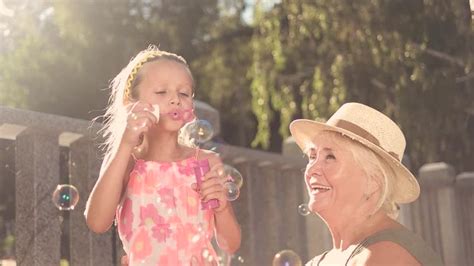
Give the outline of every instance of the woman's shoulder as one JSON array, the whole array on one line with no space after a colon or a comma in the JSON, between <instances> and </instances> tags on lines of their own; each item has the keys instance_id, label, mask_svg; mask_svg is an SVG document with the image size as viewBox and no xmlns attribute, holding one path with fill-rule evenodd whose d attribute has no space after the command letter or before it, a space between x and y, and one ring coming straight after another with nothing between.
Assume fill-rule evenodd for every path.
<instances>
[{"instance_id":1,"label":"woman's shoulder","mask_svg":"<svg viewBox=\"0 0 474 266\"><path fill-rule=\"evenodd\" d=\"M362 246L361 252L353 258L357 260L363 260L366 265L379 265L380 263L389 261L394 265L443 265L442 261L440 257L426 242L413 232L402 226L401 227L384 230L374 234L365 240Z\"/></svg>"},{"instance_id":2,"label":"woman's shoulder","mask_svg":"<svg viewBox=\"0 0 474 266\"><path fill-rule=\"evenodd\" d=\"M403 247L396 243L389 241L382 241L373 244L367 247L353 259L353 262L356 262L355 265L383 265L388 263L386 262L390 262L390 265L421 265L415 257Z\"/></svg>"}]
</instances>

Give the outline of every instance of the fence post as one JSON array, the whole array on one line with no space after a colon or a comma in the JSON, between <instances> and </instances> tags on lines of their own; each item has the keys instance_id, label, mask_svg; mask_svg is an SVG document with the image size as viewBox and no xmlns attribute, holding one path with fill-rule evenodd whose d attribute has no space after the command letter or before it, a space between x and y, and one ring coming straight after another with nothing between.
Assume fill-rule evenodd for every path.
<instances>
[{"instance_id":1,"label":"fence post","mask_svg":"<svg viewBox=\"0 0 474 266\"><path fill-rule=\"evenodd\" d=\"M319 216L313 213L309 215L300 218L302 230L301 235L296 238L300 241L305 241L306 245L305 251L301 251L301 255L303 262L311 259L315 256L320 254L329 249L332 248L332 238L325 224ZM291 182L299 195L298 199L299 203L295 206L291 206L288 210L295 210L299 204L308 203L308 196L304 178L304 168L297 169ZM293 137L288 137L284 142L282 148L283 157L301 158L301 165L304 165L304 160L303 153L296 143Z\"/></svg>"},{"instance_id":2,"label":"fence post","mask_svg":"<svg viewBox=\"0 0 474 266\"><path fill-rule=\"evenodd\" d=\"M275 178L276 172L273 165L266 165L261 163L259 164L254 164L253 169L251 193L259 196L254 199L253 204L255 207L252 214L256 219L256 223L253 229L257 246L266 247L261 250L254 250L255 265L270 265L274 255L278 251L277 248L280 231L278 233L278 223L281 223L281 218L279 215L281 211L278 204L278 198L281 193L277 189ZM273 217L273 219L268 218Z\"/></svg>"},{"instance_id":3,"label":"fence post","mask_svg":"<svg viewBox=\"0 0 474 266\"><path fill-rule=\"evenodd\" d=\"M112 230L100 235L94 233L89 230L85 222L84 212L87 199L98 177L101 161L91 140L85 136L74 142L70 146L70 183L77 188L80 196L79 202L74 210L70 214L70 243L71 265L112 265L114 260L113 255L114 244L112 242Z\"/></svg>"},{"instance_id":4,"label":"fence post","mask_svg":"<svg viewBox=\"0 0 474 266\"><path fill-rule=\"evenodd\" d=\"M251 181L250 183L251 164L247 160L236 164L231 161L226 161L225 163L233 166L243 175L243 184L240 190L240 194L237 200L232 202L232 204L237 220L240 224L242 241L240 248L233 257L233 265L239 265L239 259L243 261L242 265L246 265L253 260L252 256L252 252L257 248L254 244L254 234L253 227L257 220L252 215L252 208L253 210L252 199L253 195L250 193Z\"/></svg>"},{"instance_id":5,"label":"fence post","mask_svg":"<svg viewBox=\"0 0 474 266\"><path fill-rule=\"evenodd\" d=\"M457 225L460 229L462 238L459 239L459 241L464 241L460 243L464 248L464 252L463 256L464 260L463 265L474 265L474 172L466 172L459 174L456 178L456 184L455 188L458 213L458 223Z\"/></svg>"},{"instance_id":6,"label":"fence post","mask_svg":"<svg viewBox=\"0 0 474 266\"><path fill-rule=\"evenodd\" d=\"M61 233L59 211L52 202L52 195L59 182L59 155L58 134L33 128L27 128L16 137L16 145L15 162L16 170L15 199L16 203L15 220L16 251L17 265L58 265L60 260L60 237Z\"/></svg>"},{"instance_id":7,"label":"fence post","mask_svg":"<svg viewBox=\"0 0 474 266\"><path fill-rule=\"evenodd\" d=\"M456 207L454 187L455 175L454 168L450 165L443 162L426 164L421 167L419 172L421 191L420 200L422 212L420 216L422 223L422 237L436 250L440 253L446 265L462 265L462 235L460 235L457 225L458 213Z\"/></svg>"},{"instance_id":8,"label":"fence post","mask_svg":"<svg viewBox=\"0 0 474 266\"><path fill-rule=\"evenodd\" d=\"M301 190L301 184L304 182L302 173L299 169L288 166L283 166L280 177L276 179L278 187L278 191L281 191L279 196L281 204L280 208L280 212L282 216L279 230L280 234L280 250L286 249L290 249L296 252L300 256L303 261L307 261L308 257L307 251L307 233L305 229L306 220L307 216L303 216L298 213L298 206L304 202L304 196L306 192Z\"/></svg>"}]
</instances>

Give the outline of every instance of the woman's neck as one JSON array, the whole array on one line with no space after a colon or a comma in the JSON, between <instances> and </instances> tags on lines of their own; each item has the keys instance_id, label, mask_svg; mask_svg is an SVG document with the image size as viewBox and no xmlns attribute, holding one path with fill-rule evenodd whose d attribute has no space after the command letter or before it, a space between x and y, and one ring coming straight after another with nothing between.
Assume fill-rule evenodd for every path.
<instances>
[{"instance_id":1,"label":"woman's neck","mask_svg":"<svg viewBox=\"0 0 474 266\"><path fill-rule=\"evenodd\" d=\"M383 211L380 210L372 215L363 215L353 216L348 219L342 219L341 215L333 217L322 217L328 226L333 239L333 249L343 251L351 246L359 243L369 236L375 233L385 229L398 227L401 225L386 215Z\"/></svg>"}]
</instances>

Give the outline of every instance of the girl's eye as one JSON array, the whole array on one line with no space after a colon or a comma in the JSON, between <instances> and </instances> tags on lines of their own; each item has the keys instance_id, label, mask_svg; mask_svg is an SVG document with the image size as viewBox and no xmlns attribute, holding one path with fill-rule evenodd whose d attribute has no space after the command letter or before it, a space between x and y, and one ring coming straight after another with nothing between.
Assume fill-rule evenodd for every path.
<instances>
[{"instance_id":1,"label":"girl's eye","mask_svg":"<svg viewBox=\"0 0 474 266\"><path fill-rule=\"evenodd\" d=\"M164 94L167 92L165 91L155 91L155 94Z\"/></svg>"},{"instance_id":2,"label":"girl's eye","mask_svg":"<svg viewBox=\"0 0 474 266\"><path fill-rule=\"evenodd\" d=\"M332 154L328 154L327 156L326 154L326 159L336 159L334 155Z\"/></svg>"},{"instance_id":3,"label":"girl's eye","mask_svg":"<svg viewBox=\"0 0 474 266\"><path fill-rule=\"evenodd\" d=\"M189 94L185 93L180 93L180 95L185 97L189 97Z\"/></svg>"}]
</instances>

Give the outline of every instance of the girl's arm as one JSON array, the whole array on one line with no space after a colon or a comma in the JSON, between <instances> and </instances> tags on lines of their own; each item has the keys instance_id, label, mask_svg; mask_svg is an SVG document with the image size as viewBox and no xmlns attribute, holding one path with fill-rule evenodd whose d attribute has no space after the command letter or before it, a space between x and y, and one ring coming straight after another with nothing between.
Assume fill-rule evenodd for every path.
<instances>
[{"instance_id":1,"label":"girl's arm","mask_svg":"<svg viewBox=\"0 0 474 266\"><path fill-rule=\"evenodd\" d=\"M225 190L218 178L216 170L220 167L222 167L222 163L219 157L215 154L206 154L206 156L209 161L211 167L211 171L205 175L203 183L201 185L201 196L204 201L207 201L211 199L218 199L220 206L214 210L215 231L217 241L220 248L227 252L232 254L235 253L240 246L241 240L241 231L233 210L231 203L227 200Z\"/></svg>"},{"instance_id":2,"label":"girl's arm","mask_svg":"<svg viewBox=\"0 0 474 266\"><path fill-rule=\"evenodd\" d=\"M217 242L220 248L229 253L232 254L236 252L240 246L241 242L241 232L240 227L235 216L232 206L230 202L228 202L227 207L219 212L216 211L214 215L215 219L216 237Z\"/></svg>"},{"instance_id":3,"label":"girl's arm","mask_svg":"<svg viewBox=\"0 0 474 266\"><path fill-rule=\"evenodd\" d=\"M141 136L146 133L153 124L157 123L157 119L151 112L154 108L149 104L137 102L131 108L126 128L122 136L120 144L117 151L110 157L105 159L102 165L99 177L90 195L87 203L85 212L86 222L89 228L96 233L102 233L107 231L113 223L116 209L121 199L125 187L128 182L129 174L132 168L132 160L130 160L133 148L140 143Z\"/></svg>"},{"instance_id":4,"label":"girl's arm","mask_svg":"<svg viewBox=\"0 0 474 266\"><path fill-rule=\"evenodd\" d=\"M112 158L105 158L101 167L101 173L92 191L86 204L85 216L88 227L95 233L104 233L109 229L113 222L116 209L121 199L124 188L128 181L128 175L130 172L132 167L130 156L133 148L126 145L120 145L119 149Z\"/></svg>"}]
</instances>

